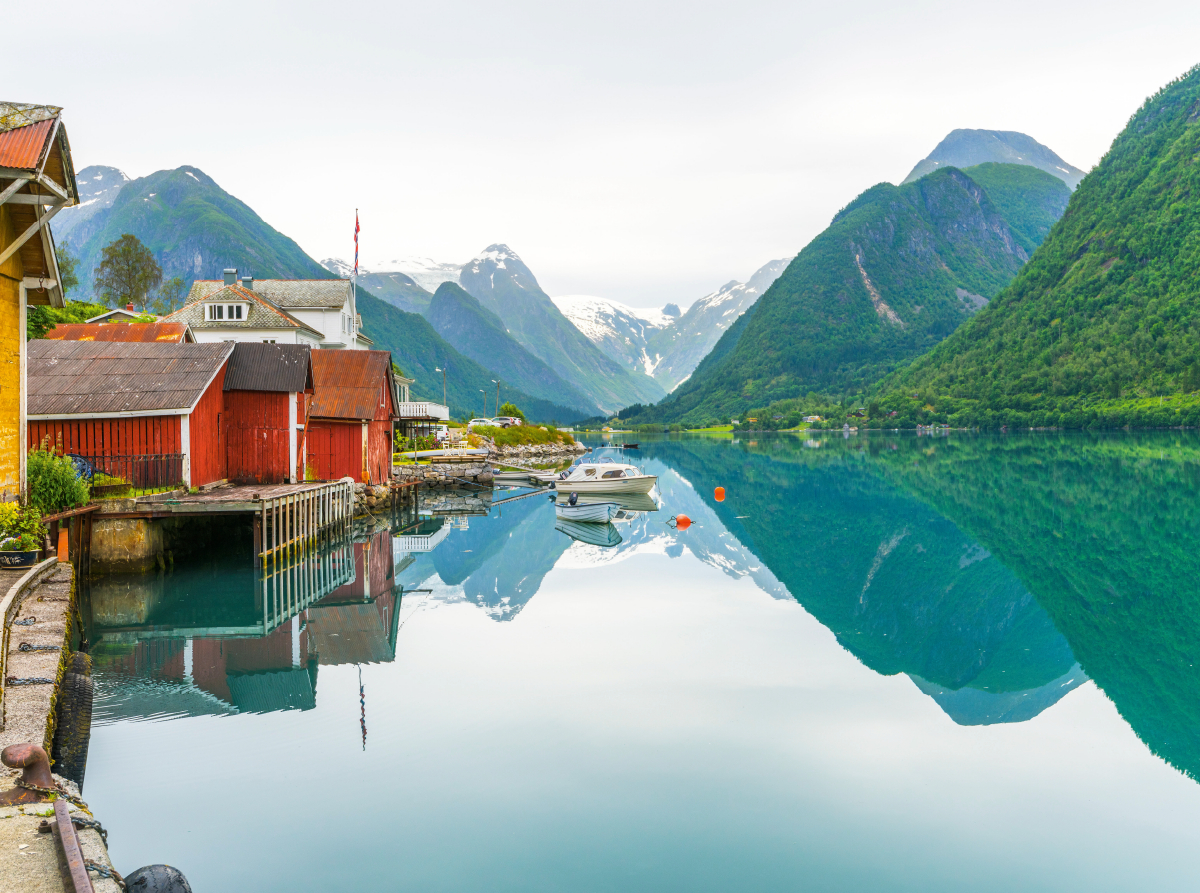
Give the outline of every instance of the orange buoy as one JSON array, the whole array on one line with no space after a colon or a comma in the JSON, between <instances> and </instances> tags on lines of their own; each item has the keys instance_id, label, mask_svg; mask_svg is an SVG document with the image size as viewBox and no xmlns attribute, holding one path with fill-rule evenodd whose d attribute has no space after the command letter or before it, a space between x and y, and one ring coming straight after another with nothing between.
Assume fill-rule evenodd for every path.
<instances>
[{"instance_id":1,"label":"orange buoy","mask_svg":"<svg viewBox=\"0 0 1200 893\"><path fill-rule=\"evenodd\" d=\"M675 519L675 525L677 529L685 530L691 525L691 519L687 516L683 514L678 514Z\"/></svg>"},{"instance_id":2,"label":"orange buoy","mask_svg":"<svg viewBox=\"0 0 1200 893\"><path fill-rule=\"evenodd\" d=\"M714 496L715 500L719 502L723 502L725 498L725 489L719 486L714 489Z\"/></svg>"}]
</instances>

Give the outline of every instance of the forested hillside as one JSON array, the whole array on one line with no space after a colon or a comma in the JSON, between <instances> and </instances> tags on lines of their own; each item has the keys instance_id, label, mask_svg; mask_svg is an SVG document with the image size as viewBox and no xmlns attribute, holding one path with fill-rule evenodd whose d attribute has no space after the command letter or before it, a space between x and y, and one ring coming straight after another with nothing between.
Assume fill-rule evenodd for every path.
<instances>
[{"instance_id":1,"label":"forested hillside","mask_svg":"<svg viewBox=\"0 0 1200 893\"><path fill-rule=\"evenodd\" d=\"M1200 175L1200 69L1193 70L1152 97L1137 111L1097 168L1086 177L1073 195L1066 213L1009 288L965 327L878 387L880 408L893 411L918 392L928 418L966 425L1066 425L1178 424L1196 415L1190 393L1200 389Z\"/></svg>"},{"instance_id":2,"label":"forested hillside","mask_svg":"<svg viewBox=\"0 0 1200 893\"><path fill-rule=\"evenodd\" d=\"M855 199L798 255L754 307L753 315L730 328L690 379L662 404L638 414L631 420L700 422L730 417L775 400L811 392L853 393L945 338L1003 288L1026 261L1045 223L1062 212L1068 193L1060 180L1019 165L989 165L981 176L1002 199L998 202L966 172L945 168L909 185L878 184Z\"/></svg>"},{"instance_id":3,"label":"forested hillside","mask_svg":"<svg viewBox=\"0 0 1200 893\"><path fill-rule=\"evenodd\" d=\"M401 310L367 293L360 287L357 292L357 308L363 318L365 334L374 340L376 349L391 351L392 358L406 376L417 379L411 391L416 399L443 402L443 375L436 368L446 369L446 390L451 416L455 418L471 417L483 411L482 389L489 394L489 407L494 400L496 375L459 352L442 338L422 316ZM501 399L515 402L532 421L570 422L579 419L582 414L576 410L533 397L515 388L502 388Z\"/></svg>"},{"instance_id":4,"label":"forested hillside","mask_svg":"<svg viewBox=\"0 0 1200 893\"><path fill-rule=\"evenodd\" d=\"M582 391L563 379L542 361L530 353L507 332L498 317L483 308L475 298L453 283L445 282L438 287L424 316L438 333L461 353L496 373L492 377L501 380L503 385L517 388L538 398L571 406L582 416L593 416L600 410Z\"/></svg>"}]
</instances>

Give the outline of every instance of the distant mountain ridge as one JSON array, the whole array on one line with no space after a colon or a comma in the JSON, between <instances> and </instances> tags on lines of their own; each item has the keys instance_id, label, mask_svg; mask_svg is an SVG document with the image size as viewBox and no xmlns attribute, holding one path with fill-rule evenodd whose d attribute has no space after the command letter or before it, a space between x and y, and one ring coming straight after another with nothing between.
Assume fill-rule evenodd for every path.
<instances>
[{"instance_id":1,"label":"distant mountain ridge","mask_svg":"<svg viewBox=\"0 0 1200 893\"><path fill-rule=\"evenodd\" d=\"M1042 170L1061 179L1073 190L1083 178L1085 172L1069 164L1049 148L1023 133L1011 131L956 129L946 136L927 157L917 164L900 185L911 183L940 168L947 167L967 168L990 162L1026 165Z\"/></svg>"},{"instance_id":2,"label":"distant mountain ridge","mask_svg":"<svg viewBox=\"0 0 1200 893\"><path fill-rule=\"evenodd\" d=\"M583 391L607 413L632 403L657 400L666 393L655 381L643 373L628 371L608 357L570 322L541 288L532 272L512 249L502 244L493 244L464 266L460 275L460 286L500 319L506 330L531 353L543 361L560 376Z\"/></svg>"},{"instance_id":3,"label":"distant mountain ridge","mask_svg":"<svg viewBox=\"0 0 1200 893\"><path fill-rule=\"evenodd\" d=\"M437 332L464 355L493 370L506 370L496 374L504 389L518 388L536 397L569 406L588 418L600 411L597 405L582 391L563 379L541 360L529 352L507 332L499 318L483 308L476 299L454 283L444 282L438 287L424 315Z\"/></svg>"},{"instance_id":4,"label":"distant mountain ridge","mask_svg":"<svg viewBox=\"0 0 1200 893\"><path fill-rule=\"evenodd\" d=\"M187 288L196 279L220 279L223 268L234 267L260 278L330 278L333 274L309 257L293 240L275 230L246 205L228 193L200 169L187 166L161 171L111 187L102 186L108 177L124 176L116 168L97 166L85 168L78 176L91 186L97 204L63 210L50 224L57 237L69 239L73 252L79 256L79 287L70 296L76 300L91 298L93 273L101 258L102 249L125 233L134 234L154 253L166 277L181 276Z\"/></svg>"}]
</instances>

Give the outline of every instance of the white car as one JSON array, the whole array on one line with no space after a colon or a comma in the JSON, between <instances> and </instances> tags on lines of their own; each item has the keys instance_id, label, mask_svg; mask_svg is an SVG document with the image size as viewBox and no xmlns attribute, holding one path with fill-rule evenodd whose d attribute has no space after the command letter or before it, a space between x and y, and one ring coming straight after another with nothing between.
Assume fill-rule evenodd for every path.
<instances>
[{"instance_id":1,"label":"white car","mask_svg":"<svg viewBox=\"0 0 1200 893\"><path fill-rule=\"evenodd\" d=\"M519 418L513 417L497 417L491 420L492 425L497 427L506 428L515 426L519 426L523 423Z\"/></svg>"},{"instance_id":2,"label":"white car","mask_svg":"<svg viewBox=\"0 0 1200 893\"><path fill-rule=\"evenodd\" d=\"M483 418L472 418L467 425L468 430L478 427L491 427L495 426L494 421L495 420Z\"/></svg>"}]
</instances>

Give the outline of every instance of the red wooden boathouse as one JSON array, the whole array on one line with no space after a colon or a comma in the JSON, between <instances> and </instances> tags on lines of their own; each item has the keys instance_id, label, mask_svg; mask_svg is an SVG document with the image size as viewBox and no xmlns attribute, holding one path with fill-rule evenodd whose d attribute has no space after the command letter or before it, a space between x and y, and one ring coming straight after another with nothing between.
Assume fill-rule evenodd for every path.
<instances>
[{"instance_id":1,"label":"red wooden boathouse","mask_svg":"<svg viewBox=\"0 0 1200 893\"><path fill-rule=\"evenodd\" d=\"M47 440L58 451L87 457L98 470L126 480L139 487L180 483L196 486L226 478L226 456L220 432L226 364L235 346L230 343L203 344L34 340L28 343L28 442L32 448Z\"/></svg>"},{"instance_id":2,"label":"red wooden boathouse","mask_svg":"<svg viewBox=\"0 0 1200 893\"><path fill-rule=\"evenodd\" d=\"M309 476L321 480L334 480L348 476L360 483L385 484L390 478L392 450L392 428L396 418L395 389L390 352L361 350L319 350L311 352L315 391L310 409L305 444Z\"/></svg>"},{"instance_id":3,"label":"red wooden boathouse","mask_svg":"<svg viewBox=\"0 0 1200 893\"><path fill-rule=\"evenodd\" d=\"M235 345L224 380L225 420L224 424L227 446L228 480L237 483L293 483L304 480L304 435L308 419L308 408L314 389L313 366L308 345L243 342Z\"/></svg>"}]
</instances>

